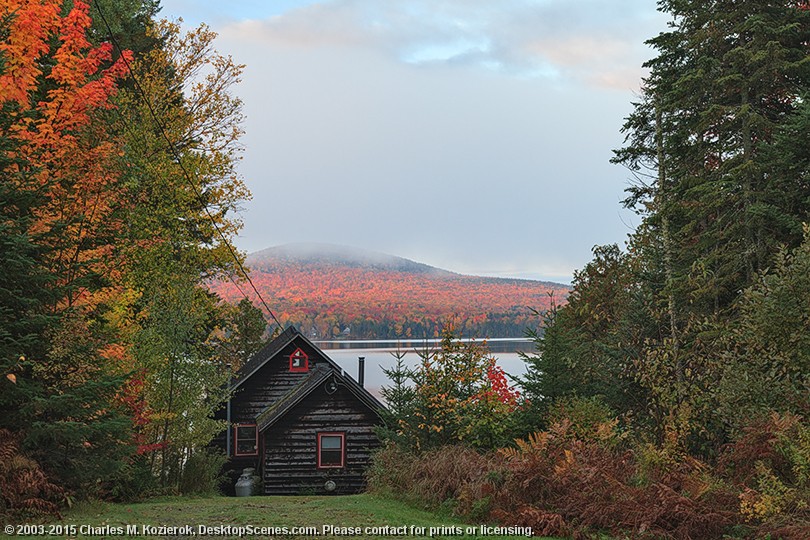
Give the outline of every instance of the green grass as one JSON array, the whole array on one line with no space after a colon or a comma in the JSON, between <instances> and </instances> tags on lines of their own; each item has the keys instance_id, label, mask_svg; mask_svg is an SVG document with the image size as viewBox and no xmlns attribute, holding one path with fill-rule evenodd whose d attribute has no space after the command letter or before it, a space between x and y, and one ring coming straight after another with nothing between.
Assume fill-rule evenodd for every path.
<instances>
[{"instance_id":1,"label":"green grass","mask_svg":"<svg viewBox=\"0 0 810 540\"><path fill-rule=\"evenodd\" d=\"M90 538L90 534L80 534L79 526L105 527L122 527L125 531L127 525L177 526L192 526L195 538L238 538L237 534L200 535L198 526L269 527L316 527L319 534L245 534L242 538L277 538L281 539L332 538L390 539L394 538L475 539L518 539L526 536L503 536L493 534L480 534L480 524L470 524L405 505L398 501L367 494L350 496L251 497L247 498L212 497L206 498L174 497L133 504L85 503L77 505L65 515L64 521L45 525L45 533L58 531L59 525L64 529L55 537L65 537L64 530L74 525L77 531L66 536L73 538ZM360 529L353 534L324 534L323 525ZM400 527L390 534L367 534L365 527ZM137 538L190 538L186 535L138 535ZM132 536L97 535L92 538L132 538ZM478 527L478 534L465 534L468 527ZM454 527L455 531L446 529L430 531L435 527ZM42 538L41 534L37 536L15 536L15 538ZM411 527L424 527L422 531ZM392 534L403 531L404 535Z\"/></svg>"}]
</instances>

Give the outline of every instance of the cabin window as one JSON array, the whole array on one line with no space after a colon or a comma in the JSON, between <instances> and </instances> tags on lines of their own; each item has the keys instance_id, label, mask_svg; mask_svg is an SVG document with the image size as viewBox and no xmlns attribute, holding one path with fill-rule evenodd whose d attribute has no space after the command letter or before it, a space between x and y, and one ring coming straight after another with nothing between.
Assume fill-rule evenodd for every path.
<instances>
[{"instance_id":1,"label":"cabin window","mask_svg":"<svg viewBox=\"0 0 810 540\"><path fill-rule=\"evenodd\" d=\"M345 433L320 433L317 435L318 455L318 468L342 468L345 464Z\"/></svg>"},{"instance_id":2,"label":"cabin window","mask_svg":"<svg viewBox=\"0 0 810 540\"><path fill-rule=\"evenodd\" d=\"M239 456L253 456L258 455L258 433L256 424L238 424L234 426L235 439L234 444L234 455Z\"/></svg>"},{"instance_id":3,"label":"cabin window","mask_svg":"<svg viewBox=\"0 0 810 540\"><path fill-rule=\"evenodd\" d=\"M289 356L289 367L291 372L308 372L308 356L302 349L298 348Z\"/></svg>"}]
</instances>

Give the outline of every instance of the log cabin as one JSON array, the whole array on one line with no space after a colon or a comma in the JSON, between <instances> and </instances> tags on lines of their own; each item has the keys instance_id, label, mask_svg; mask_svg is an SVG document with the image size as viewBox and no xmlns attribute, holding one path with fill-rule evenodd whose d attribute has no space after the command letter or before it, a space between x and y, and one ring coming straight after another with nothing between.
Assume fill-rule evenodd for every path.
<instances>
[{"instance_id":1,"label":"log cabin","mask_svg":"<svg viewBox=\"0 0 810 540\"><path fill-rule=\"evenodd\" d=\"M261 493L269 495L324 494L350 494L365 490L365 476L372 452L381 445L374 428L382 423L383 405L300 332L291 326L254 355L233 377L231 383L232 396L228 404L216 413L216 419L229 420L230 427L212 442L229 456L225 469L228 480L226 492L233 490L234 482L244 468L253 467L261 479Z\"/></svg>"}]
</instances>

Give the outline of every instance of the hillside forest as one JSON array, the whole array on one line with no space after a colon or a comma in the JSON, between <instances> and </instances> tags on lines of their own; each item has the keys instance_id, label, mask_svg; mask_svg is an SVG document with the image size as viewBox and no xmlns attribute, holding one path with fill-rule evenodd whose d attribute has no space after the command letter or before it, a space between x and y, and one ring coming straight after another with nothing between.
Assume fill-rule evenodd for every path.
<instances>
[{"instance_id":1,"label":"hillside forest","mask_svg":"<svg viewBox=\"0 0 810 540\"><path fill-rule=\"evenodd\" d=\"M294 325L306 335L316 339L403 339L438 338L446 324L452 324L460 336L475 338L502 337L524 337L527 329L539 325L538 311L546 311L553 301L564 302L569 288L559 284L529 280L491 278L461 275L397 258L383 264L363 260L324 255L313 257L289 255L280 249L272 249L248 255L247 260L253 283L271 306L283 326ZM218 281L210 287L225 300L235 303L242 297L238 288L230 281Z\"/></svg>"},{"instance_id":2,"label":"hillside forest","mask_svg":"<svg viewBox=\"0 0 810 540\"><path fill-rule=\"evenodd\" d=\"M396 358L383 393L389 409L379 435L385 442L369 473L369 490L454 513L475 522L531 526L535 534L571 538L810 539L810 37L810 5L805 1L659 0L659 9L672 19L666 31L648 40L654 52L644 84L623 127L625 143L613 156L633 180L624 205L638 212L640 224L624 245L597 246L589 263L576 273L567 301L531 306L543 312L543 332L533 331L535 351L525 356L527 375L511 380L480 341L460 342L451 324L436 329L443 339L437 348L424 350L416 367ZM188 31L158 17L158 0L38 0L0 0L0 492L0 516L13 522L52 518L81 499L133 500L155 495L211 492L223 460L205 447L226 426L211 417L226 399L229 375L261 346L268 324L251 301L224 302L208 285L236 276L243 260L230 246L241 225L236 212L249 193L237 172L242 104L232 91L244 68L213 48L214 33L204 25ZM296 283L278 281L276 300L304 298ZM353 282L375 285L373 278L358 273Z\"/></svg>"}]
</instances>

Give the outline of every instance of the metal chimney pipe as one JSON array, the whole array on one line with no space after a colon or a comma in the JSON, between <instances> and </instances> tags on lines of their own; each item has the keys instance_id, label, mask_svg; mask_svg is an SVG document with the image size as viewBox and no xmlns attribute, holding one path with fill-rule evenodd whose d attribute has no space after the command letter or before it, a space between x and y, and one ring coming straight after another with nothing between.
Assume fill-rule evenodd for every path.
<instances>
[{"instance_id":1,"label":"metal chimney pipe","mask_svg":"<svg viewBox=\"0 0 810 540\"><path fill-rule=\"evenodd\" d=\"M361 387L365 386L364 385L364 369L365 357L361 356L358 359L358 382Z\"/></svg>"},{"instance_id":2,"label":"metal chimney pipe","mask_svg":"<svg viewBox=\"0 0 810 540\"><path fill-rule=\"evenodd\" d=\"M226 366L228 373L228 388L227 397L226 420L227 429L226 432L226 454L229 460L232 454L231 447L231 432L232 428L231 421L231 387L233 383L233 373L232 366L229 362Z\"/></svg>"}]
</instances>

